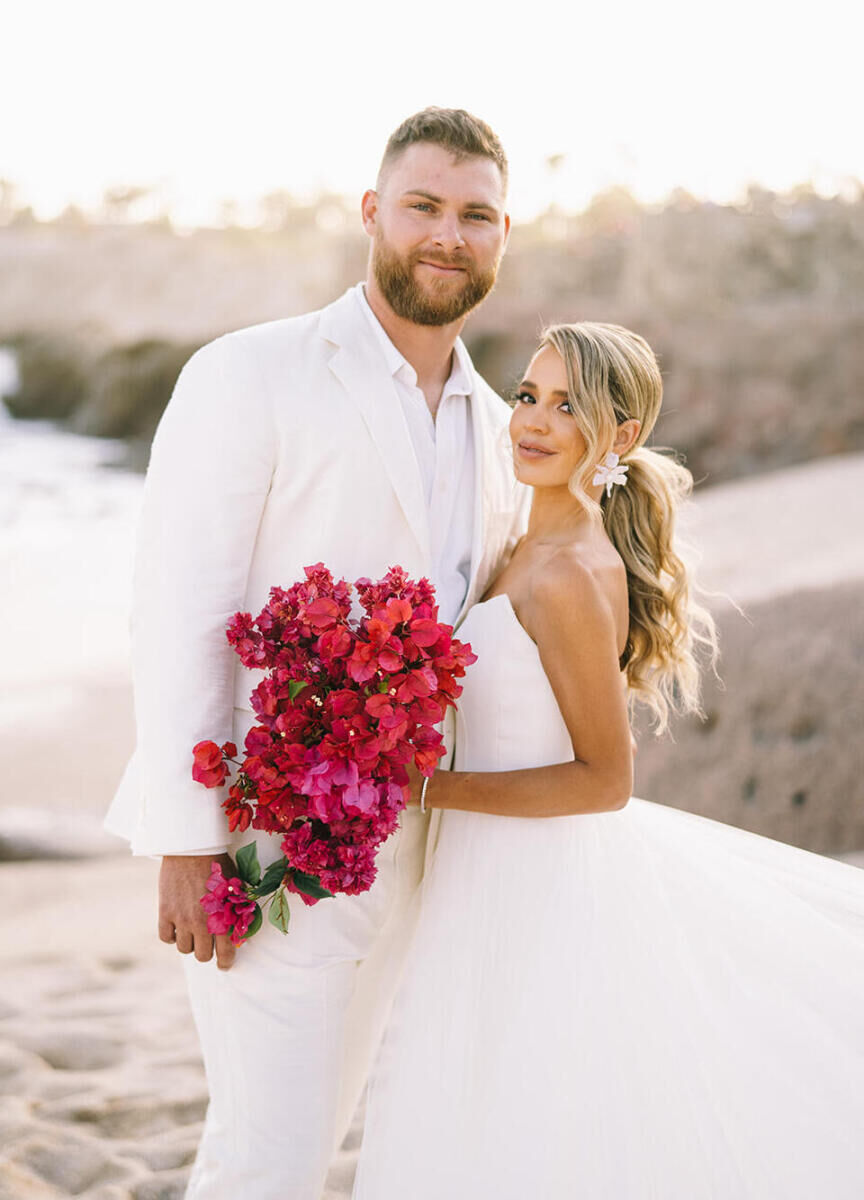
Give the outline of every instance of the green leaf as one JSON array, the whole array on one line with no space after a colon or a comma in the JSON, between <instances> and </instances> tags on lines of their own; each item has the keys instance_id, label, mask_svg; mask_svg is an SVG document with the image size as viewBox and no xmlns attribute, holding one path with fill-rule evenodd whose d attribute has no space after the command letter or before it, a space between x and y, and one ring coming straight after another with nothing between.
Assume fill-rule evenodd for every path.
<instances>
[{"instance_id":1,"label":"green leaf","mask_svg":"<svg viewBox=\"0 0 864 1200\"><path fill-rule=\"evenodd\" d=\"M284 889L280 889L276 893L271 902L269 908L269 919L270 923L284 934L287 934L290 916L290 912L287 897Z\"/></svg>"},{"instance_id":2,"label":"green leaf","mask_svg":"<svg viewBox=\"0 0 864 1200\"><path fill-rule=\"evenodd\" d=\"M388 676L378 682L378 693L384 694L388 692L390 687L389 680L389 676Z\"/></svg>"},{"instance_id":3,"label":"green leaf","mask_svg":"<svg viewBox=\"0 0 864 1200\"><path fill-rule=\"evenodd\" d=\"M259 898L265 897L278 888L288 868L287 859L283 856L268 866L255 890Z\"/></svg>"},{"instance_id":4,"label":"green leaf","mask_svg":"<svg viewBox=\"0 0 864 1200\"><path fill-rule=\"evenodd\" d=\"M239 874L244 883L254 886L258 884L261 878L261 870L257 855L257 845L253 842L241 848L236 855L236 863Z\"/></svg>"},{"instance_id":5,"label":"green leaf","mask_svg":"<svg viewBox=\"0 0 864 1200\"><path fill-rule=\"evenodd\" d=\"M299 680L291 680L289 683L289 696L292 702L296 697L307 685L307 681Z\"/></svg>"},{"instance_id":6,"label":"green leaf","mask_svg":"<svg viewBox=\"0 0 864 1200\"><path fill-rule=\"evenodd\" d=\"M317 876L310 875L293 868L291 873L294 882L298 890L312 897L319 898L324 898L331 897L335 894L324 888Z\"/></svg>"},{"instance_id":7,"label":"green leaf","mask_svg":"<svg viewBox=\"0 0 864 1200\"><path fill-rule=\"evenodd\" d=\"M246 933L242 941L248 940L252 936L261 928L263 921L262 909L256 904L255 909L255 913Z\"/></svg>"}]
</instances>

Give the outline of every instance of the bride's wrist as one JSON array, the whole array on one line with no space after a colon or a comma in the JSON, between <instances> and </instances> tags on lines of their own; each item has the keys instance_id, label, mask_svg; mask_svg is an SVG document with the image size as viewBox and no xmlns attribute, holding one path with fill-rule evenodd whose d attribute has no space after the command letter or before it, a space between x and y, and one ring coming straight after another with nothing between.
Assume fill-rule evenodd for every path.
<instances>
[{"instance_id":1,"label":"bride's wrist","mask_svg":"<svg viewBox=\"0 0 864 1200\"><path fill-rule=\"evenodd\" d=\"M452 771L438 767L429 779L425 797L425 809L428 811L432 809L443 809L448 807L447 803L448 787L451 782Z\"/></svg>"}]
</instances>

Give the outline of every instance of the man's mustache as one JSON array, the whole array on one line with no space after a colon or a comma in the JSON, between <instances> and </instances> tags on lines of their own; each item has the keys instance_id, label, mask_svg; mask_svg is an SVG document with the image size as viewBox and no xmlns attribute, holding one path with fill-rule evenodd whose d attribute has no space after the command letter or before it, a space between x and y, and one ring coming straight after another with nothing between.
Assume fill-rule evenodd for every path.
<instances>
[{"instance_id":1,"label":"man's mustache","mask_svg":"<svg viewBox=\"0 0 864 1200\"><path fill-rule=\"evenodd\" d=\"M445 256L438 253L434 253L426 252L413 255L413 264L422 261L445 267L458 268L462 268L470 271L473 267L473 263L471 259L461 255Z\"/></svg>"}]
</instances>

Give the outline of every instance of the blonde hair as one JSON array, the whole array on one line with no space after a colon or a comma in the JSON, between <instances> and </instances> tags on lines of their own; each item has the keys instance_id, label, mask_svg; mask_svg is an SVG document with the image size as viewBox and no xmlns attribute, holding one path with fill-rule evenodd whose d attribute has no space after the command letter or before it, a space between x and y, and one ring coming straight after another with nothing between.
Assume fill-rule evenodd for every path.
<instances>
[{"instance_id":1,"label":"blonde hair","mask_svg":"<svg viewBox=\"0 0 864 1200\"><path fill-rule=\"evenodd\" d=\"M587 444L585 457L571 478L569 488L592 518L600 521L626 567L629 602L629 637L621 662L630 691L629 702L641 701L653 712L658 736L667 729L671 711L704 715L701 703L700 670L695 651L706 650L713 670L718 656L716 625L709 611L695 600L692 573L675 538L676 517L682 501L692 493L693 476L668 448L648 449L644 444L654 428L662 402L662 378L655 354L642 337L618 325L582 322L548 327L541 335L540 348L551 345L561 356L566 366L569 394L576 422ZM633 447L620 458L629 469L626 485L614 485L610 496L604 491L599 504L586 493L597 465L611 449L617 426L632 418L642 423Z\"/></svg>"}]
</instances>

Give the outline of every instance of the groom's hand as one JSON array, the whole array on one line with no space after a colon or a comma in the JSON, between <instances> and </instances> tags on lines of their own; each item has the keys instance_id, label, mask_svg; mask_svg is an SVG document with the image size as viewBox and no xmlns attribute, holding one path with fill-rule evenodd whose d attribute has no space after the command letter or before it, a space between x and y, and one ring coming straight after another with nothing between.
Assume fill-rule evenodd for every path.
<instances>
[{"instance_id":1,"label":"groom's hand","mask_svg":"<svg viewBox=\"0 0 864 1200\"><path fill-rule=\"evenodd\" d=\"M179 855L163 856L159 881L159 937L163 942L176 944L177 950L184 954L193 953L200 962L210 961L215 950L218 968L229 969L234 960L235 948L227 935L212 936L207 929L207 915L199 902L205 892L213 861L220 864L226 877L236 875L236 867L229 855Z\"/></svg>"}]
</instances>

